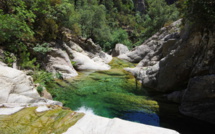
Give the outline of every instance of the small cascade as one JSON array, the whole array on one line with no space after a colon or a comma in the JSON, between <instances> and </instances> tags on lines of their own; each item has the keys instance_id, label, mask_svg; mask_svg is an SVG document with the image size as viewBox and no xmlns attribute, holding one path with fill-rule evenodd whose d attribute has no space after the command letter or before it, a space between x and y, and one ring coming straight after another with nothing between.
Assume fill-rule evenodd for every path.
<instances>
[{"instance_id":1,"label":"small cascade","mask_svg":"<svg viewBox=\"0 0 215 134\"><path fill-rule=\"evenodd\" d=\"M75 111L80 113L84 113L90 115L95 115L94 111L92 111L94 110L85 106L81 106L83 107L80 107L76 110Z\"/></svg>"}]
</instances>

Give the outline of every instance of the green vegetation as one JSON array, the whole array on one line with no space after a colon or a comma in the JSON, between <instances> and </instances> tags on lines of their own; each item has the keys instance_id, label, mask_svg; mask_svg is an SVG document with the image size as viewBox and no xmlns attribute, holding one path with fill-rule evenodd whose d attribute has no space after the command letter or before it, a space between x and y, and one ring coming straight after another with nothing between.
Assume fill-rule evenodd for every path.
<instances>
[{"instance_id":1,"label":"green vegetation","mask_svg":"<svg viewBox=\"0 0 215 134\"><path fill-rule=\"evenodd\" d=\"M55 107L51 106L52 110L47 111L43 112L36 112L36 107L29 107L22 110L12 115L0 115L0 121L1 119L0 126L0 133L3 134L49 134L53 133L57 134L61 134L66 131L67 131L69 127L73 126L76 122L84 116L85 115L81 113L77 113L70 110L65 110L61 108L56 106Z\"/></svg>"},{"instance_id":2,"label":"green vegetation","mask_svg":"<svg viewBox=\"0 0 215 134\"><path fill-rule=\"evenodd\" d=\"M159 108L158 103L145 95L147 94L141 88L140 82L136 88L135 78L129 73L123 70L123 67L130 67L135 66L130 63L125 61L114 58L110 64L112 67L112 69L107 71L87 72L81 72L77 77L66 80L57 80L46 85L49 92L53 95L53 98L57 100L62 102L67 107L71 108L72 110L76 110L82 107L91 108L95 114L100 115L106 117L121 117L124 113L129 112L144 112L152 114L158 112Z\"/></svg>"},{"instance_id":3,"label":"green vegetation","mask_svg":"<svg viewBox=\"0 0 215 134\"><path fill-rule=\"evenodd\" d=\"M0 45L12 48L17 48L18 44L23 43L29 52L33 47L35 51L44 53L48 51L44 46L44 42L54 41L62 37L60 31L62 27L66 27L72 30L72 34L75 36L81 36L87 38L92 38L95 42L99 44L106 50L113 48L116 43L123 43L130 47L134 44L139 44L143 42L143 40L150 36L154 33L167 22L176 20L177 18L178 12L174 5L167 5L164 0L146 0L147 10L146 8L145 14L138 12L135 8L134 2L130 0L58 0L0 0ZM15 53L15 55L19 57L19 53L9 49L8 51ZM27 57L33 57L31 53L29 56L26 52Z\"/></svg>"},{"instance_id":4,"label":"green vegetation","mask_svg":"<svg viewBox=\"0 0 215 134\"><path fill-rule=\"evenodd\" d=\"M50 73L43 71L34 71L32 78L33 77L35 83L38 83L42 86L47 87L47 85L53 83L54 81L54 77L52 73Z\"/></svg>"},{"instance_id":5,"label":"green vegetation","mask_svg":"<svg viewBox=\"0 0 215 134\"><path fill-rule=\"evenodd\" d=\"M19 66L23 69L30 68L34 69L38 67L37 59L35 58L38 53L45 54L50 50L46 42L59 40L63 40L61 30L64 27L71 29L72 33L72 37L77 37L81 36L87 39L92 38L96 43L101 45L104 50L108 51L113 48L116 43L122 43L130 47L141 44L145 40L156 32L163 26L167 26L172 22L179 18L179 9L184 16L192 22L196 22L205 25L205 23L209 24L213 24L215 17L214 2L211 0L180 0L177 4L177 9L175 4L168 5L165 0L145 0L145 11L141 13L135 8L135 2L131 0L0 0L0 44L7 52L14 53L14 56L18 59L25 57L22 61L18 61Z\"/></svg>"},{"instance_id":6,"label":"green vegetation","mask_svg":"<svg viewBox=\"0 0 215 134\"><path fill-rule=\"evenodd\" d=\"M38 43L33 49L34 51L42 54L46 54L47 52L51 51L51 49L48 45L48 43L44 43L40 45Z\"/></svg>"},{"instance_id":7,"label":"green vegetation","mask_svg":"<svg viewBox=\"0 0 215 134\"><path fill-rule=\"evenodd\" d=\"M162 27L166 24L167 24L174 21L178 19L179 13L176 9L175 5L167 5L165 1L163 0L148 0L149 8L147 11L147 14L143 16L144 20L143 23L143 27L146 29L141 33L143 33L142 38L145 39L149 38L149 37L156 32Z\"/></svg>"},{"instance_id":8,"label":"green vegetation","mask_svg":"<svg viewBox=\"0 0 215 134\"><path fill-rule=\"evenodd\" d=\"M215 10L214 5L215 7L215 2L212 0L179 0L179 3L182 9L181 12L182 12L184 16L183 17L187 20L188 20L192 23L197 24L204 27L210 27L214 24L215 20Z\"/></svg>"},{"instance_id":9,"label":"green vegetation","mask_svg":"<svg viewBox=\"0 0 215 134\"><path fill-rule=\"evenodd\" d=\"M19 69L27 69L34 70L33 78L44 87L49 83L53 82L53 76L50 74L43 71L43 64L38 60L45 56L49 52L51 51L51 46L48 42L60 40L64 40L62 30L65 27L71 29L71 36L75 38L81 36L87 39L92 38L94 42L101 45L104 50L108 51L114 47L116 43L122 43L126 45L130 48L143 42L147 38L156 32L161 27L168 22L174 21L177 17L178 12L174 5L167 5L164 0L146 0L147 7L145 12L143 13L138 12L135 8L134 2L130 0L0 0L0 46L4 49L5 55L3 61L10 66L15 62L18 64ZM58 74L54 77L61 79L62 75ZM75 65L74 61L72 65Z\"/></svg>"}]
</instances>

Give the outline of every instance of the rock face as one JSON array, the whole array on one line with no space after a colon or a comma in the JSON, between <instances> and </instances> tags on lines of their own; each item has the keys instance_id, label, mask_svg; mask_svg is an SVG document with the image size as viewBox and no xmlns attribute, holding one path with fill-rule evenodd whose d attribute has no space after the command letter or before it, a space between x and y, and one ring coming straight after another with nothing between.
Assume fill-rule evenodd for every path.
<instances>
[{"instance_id":1,"label":"rock face","mask_svg":"<svg viewBox=\"0 0 215 134\"><path fill-rule=\"evenodd\" d=\"M186 89L181 103L180 110L183 114L194 117L200 119L208 121L212 123L215 123L215 80L215 75L207 75L203 76L198 76L191 79L190 80L187 89Z\"/></svg>"},{"instance_id":2,"label":"rock face","mask_svg":"<svg viewBox=\"0 0 215 134\"><path fill-rule=\"evenodd\" d=\"M171 90L174 85L175 87L177 83L177 79L173 79L176 77L177 73L170 73L169 66L173 67L174 63L173 65L170 61L166 66L165 63L166 59L169 58L174 57L175 50L178 46L179 48L180 38L180 31L179 27L181 23L181 20L178 20L168 27L163 28L158 32L150 38L143 43L142 45L135 48L131 51L125 54L119 56L119 58L138 63L137 67L133 69L127 69L127 71L129 71L133 73L136 77L136 78L141 80L144 86L149 87L155 89L159 91L166 91ZM174 60L171 62L181 62L181 58L177 59L179 60ZM160 70L164 68L161 67L165 67L166 70ZM175 71L175 67L171 69L173 70L174 69Z\"/></svg>"},{"instance_id":3,"label":"rock face","mask_svg":"<svg viewBox=\"0 0 215 134\"><path fill-rule=\"evenodd\" d=\"M114 50L113 48L112 55L113 57L117 57L118 56L126 53L130 51L129 50L128 47L122 44L116 44Z\"/></svg>"},{"instance_id":4,"label":"rock face","mask_svg":"<svg viewBox=\"0 0 215 134\"><path fill-rule=\"evenodd\" d=\"M52 48L52 50L48 53L46 63L45 61L46 65L46 67L45 65L47 71L50 72L55 73L53 74L59 73L61 74L63 78L68 78L73 77L78 75L78 74L74 68L73 67L69 58L68 54L60 48Z\"/></svg>"},{"instance_id":5,"label":"rock face","mask_svg":"<svg viewBox=\"0 0 215 134\"><path fill-rule=\"evenodd\" d=\"M43 98L41 98L34 86L32 77L28 76L23 72L9 67L3 66L0 65L0 103L8 103L27 104L38 103L58 105L62 106L62 103L55 101L50 100Z\"/></svg>"},{"instance_id":6,"label":"rock face","mask_svg":"<svg viewBox=\"0 0 215 134\"><path fill-rule=\"evenodd\" d=\"M61 74L63 78L70 78L78 75L79 74L75 71L78 70L110 70L110 66L106 63L108 63L112 60L112 56L109 55L102 51L101 47L100 46L95 44L91 39L85 40L87 39L80 39L69 37L64 37L67 39L66 42L61 41L54 43L49 43L52 47L51 51L46 54L45 59L42 59L45 65L45 69L49 72L51 72L54 74L59 73Z\"/></svg>"},{"instance_id":7,"label":"rock face","mask_svg":"<svg viewBox=\"0 0 215 134\"><path fill-rule=\"evenodd\" d=\"M64 48L70 56L71 59L74 63L75 68L79 70L109 70L110 68L110 66L106 63L109 63L112 59L112 57L102 51L100 46L93 43L91 39L90 39L86 41L84 40L79 40L75 42L71 40L69 42L65 43L63 43L63 46Z\"/></svg>"},{"instance_id":8,"label":"rock face","mask_svg":"<svg viewBox=\"0 0 215 134\"><path fill-rule=\"evenodd\" d=\"M179 133L173 130L156 127L146 125L122 120L117 118L111 119L106 118L93 115L86 115L81 119L73 126L68 129L67 132L63 133L64 134L107 134L159 134L179 134Z\"/></svg>"},{"instance_id":9,"label":"rock face","mask_svg":"<svg viewBox=\"0 0 215 134\"><path fill-rule=\"evenodd\" d=\"M122 59L127 60L134 63L139 63L138 67L147 66L151 66L155 64L170 52L171 50L172 49L176 47L174 44L179 38L180 29L179 27L181 23L181 20L178 20L168 27L165 27L163 28L158 32L150 38L147 40L141 45L136 47L131 51L125 54L120 55L119 58Z\"/></svg>"},{"instance_id":10,"label":"rock face","mask_svg":"<svg viewBox=\"0 0 215 134\"><path fill-rule=\"evenodd\" d=\"M21 71L14 69L8 67L0 66L0 88L0 103L27 103L32 101L35 99L40 97L37 91L34 87L33 83L32 78Z\"/></svg>"},{"instance_id":11,"label":"rock face","mask_svg":"<svg viewBox=\"0 0 215 134\"><path fill-rule=\"evenodd\" d=\"M173 23L171 26L163 28L157 33L149 39L142 45L137 47L132 51L118 57L125 59L132 62L138 62L137 67L132 69L128 68L125 70L132 72L136 77L138 79L142 81L143 86L150 88L151 90L155 90L160 92L174 92L174 93L167 96L171 101L182 103L180 111L185 114L197 118L214 123L215 123L215 117L214 115L215 111L214 107L215 101L214 102L215 97L213 93L214 88L213 81L214 83L215 65L215 28L201 30L197 28L193 28L187 25L183 26L185 30L180 30L180 20ZM175 90L182 90L175 93Z\"/></svg>"}]
</instances>

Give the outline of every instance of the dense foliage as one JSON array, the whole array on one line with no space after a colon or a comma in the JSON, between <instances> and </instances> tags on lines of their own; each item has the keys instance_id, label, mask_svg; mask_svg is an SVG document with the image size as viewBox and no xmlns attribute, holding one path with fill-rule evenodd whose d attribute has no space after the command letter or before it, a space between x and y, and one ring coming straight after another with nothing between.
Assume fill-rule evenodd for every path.
<instances>
[{"instance_id":1,"label":"dense foliage","mask_svg":"<svg viewBox=\"0 0 215 134\"><path fill-rule=\"evenodd\" d=\"M10 63L16 59L21 68L37 68L35 56L33 56L33 52L37 54L46 54L49 50L49 46L45 45L46 43L51 41L62 40L61 29L64 27L71 29L73 37L77 36L77 37L81 36L87 39L92 38L94 42L100 44L104 50L108 51L114 47L116 43L122 43L130 47L141 44L146 39L159 30L162 26L166 26L179 17L178 8L183 16L193 22L209 26L214 23L215 17L215 7L214 9L215 2L212 0L178 0L178 4L171 4L177 0L148 0L143 1L145 4L144 11L139 12L136 5L138 1L134 0L0 0L0 46L4 47L6 53L14 53L14 55L6 54L7 56L5 61Z\"/></svg>"},{"instance_id":2,"label":"dense foliage","mask_svg":"<svg viewBox=\"0 0 215 134\"><path fill-rule=\"evenodd\" d=\"M187 21L188 20L193 23L196 24L206 27L208 26L209 27L214 24L215 20L215 1L213 0L180 0L180 2L179 2L182 7L182 11L184 14L184 19L185 17Z\"/></svg>"},{"instance_id":3,"label":"dense foliage","mask_svg":"<svg viewBox=\"0 0 215 134\"><path fill-rule=\"evenodd\" d=\"M97 43L107 50L113 48L115 44L120 42L130 46L138 42L140 43L155 32L167 22L177 19L178 12L174 5L167 5L164 0L147 0L146 2L147 8L144 14L139 12L135 8L134 1L130 0L0 0L0 45L12 44L16 44L19 42L31 42L31 46L44 42L55 40L60 37L59 34L59 30L63 27L70 28L75 36L81 36L87 38L92 38Z\"/></svg>"},{"instance_id":4,"label":"dense foliage","mask_svg":"<svg viewBox=\"0 0 215 134\"><path fill-rule=\"evenodd\" d=\"M52 74L46 72L41 69L42 64L36 58L45 56L51 49L48 42L61 40L65 40L62 34L62 29L67 28L71 29L72 33L72 37L83 37L87 39L91 38L95 42L100 45L104 50L108 51L114 47L118 43L122 43L130 47L141 44L144 40L153 34L164 25L176 20L178 16L178 12L174 5L169 5L163 0L145 0L145 7L140 12L137 8L137 0L0 0L0 48L4 50L4 58L2 60L10 66L12 66L14 62L18 63L19 69L29 69L34 70L33 77L36 82L40 83L38 90L42 90L41 86L45 86L54 81ZM61 78L61 74L56 74L55 78Z\"/></svg>"},{"instance_id":5,"label":"dense foliage","mask_svg":"<svg viewBox=\"0 0 215 134\"><path fill-rule=\"evenodd\" d=\"M40 69L41 64L37 60L35 55L43 56L51 50L51 49L47 42L63 40L61 30L65 27L71 29L72 33L72 37L83 37L87 39L91 38L95 42L101 45L104 50L108 51L113 48L118 43L122 43L131 48L136 45L140 45L146 39L150 37L162 27L167 26L172 22L179 18L179 8L183 17L192 22L207 26L213 25L215 21L215 4L214 0L178 0L177 7L173 3L177 0L143 0L145 6L143 11L139 12L136 5L137 0L0 0L0 48L4 50L4 59L0 59L11 67L13 62L17 62L20 69L30 69L34 70L33 76L36 82L40 83L43 87L54 81L52 74L45 72ZM61 78L61 74L56 74L55 78Z\"/></svg>"}]
</instances>

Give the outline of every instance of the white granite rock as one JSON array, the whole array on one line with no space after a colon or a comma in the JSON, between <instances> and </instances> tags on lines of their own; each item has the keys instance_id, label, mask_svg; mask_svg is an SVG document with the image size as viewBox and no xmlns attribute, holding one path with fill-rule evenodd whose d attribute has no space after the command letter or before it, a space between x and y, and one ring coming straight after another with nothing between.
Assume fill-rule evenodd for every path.
<instances>
[{"instance_id":1,"label":"white granite rock","mask_svg":"<svg viewBox=\"0 0 215 134\"><path fill-rule=\"evenodd\" d=\"M15 103L13 102L20 103L25 103L29 102L33 99L40 97L34 86L32 79L23 72L9 67L4 66L0 66L0 103Z\"/></svg>"},{"instance_id":2,"label":"white granite rock","mask_svg":"<svg viewBox=\"0 0 215 134\"><path fill-rule=\"evenodd\" d=\"M79 70L109 70L110 68L110 66L106 63L108 63L112 60L112 56L111 56L107 54L101 50L100 46L99 46L95 44L90 40L91 41L86 41L88 42L87 44L83 43L83 42L79 44L79 45L71 41L68 43L67 44L65 43L62 44L64 49L65 49L70 56L73 62L75 62L75 68ZM79 47L82 46L83 48ZM89 47L91 48L88 48Z\"/></svg>"},{"instance_id":3,"label":"white granite rock","mask_svg":"<svg viewBox=\"0 0 215 134\"><path fill-rule=\"evenodd\" d=\"M36 112L42 112L50 110L50 108L49 108L45 105L40 105L42 106L38 106L36 110Z\"/></svg>"},{"instance_id":4,"label":"white granite rock","mask_svg":"<svg viewBox=\"0 0 215 134\"><path fill-rule=\"evenodd\" d=\"M128 47L122 44L119 44L119 43L115 45L115 47L112 52L112 56L115 57L120 56L118 55L126 54L128 51L129 53L129 51Z\"/></svg>"},{"instance_id":5,"label":"white granite rock","mask_svg":"<svg viewBox=\"0 0 215 134\"><path fill-rule=\"evenodd\" d=\"M48 53L47 57L46 70L55 74L58 73L60 73L61 74L63 78L70 78L78 75L78 74L74 68L73 67L69 58L68 54L66 52L59 48L52 48L52 50Z\"/></svg>"},{"instance_id":6,"label":"white granite rock","mask_svg":"<svg viewBox=\"0 0 215 134\"><path fill-rule=\"evenodd\" d=\"M173 130L157 127L141 124L123 120L116 118L112 119L101 117L94 115L87 115L87 114L82 118L73 126L68 129L67 132L63 133L64 134L179 134L179 133Z\"/></svg>"},{"instance_id":7,"label":"white granite rock","mask_svg":"<svg viewBox=\"0 0 215 134\"><path fill-rule=\"evenodd\" d=\"M0 115L10 115L15 113L23 109L25 107L13 107L11 108L0 108Z\"/></svg>"}]
</instances>

